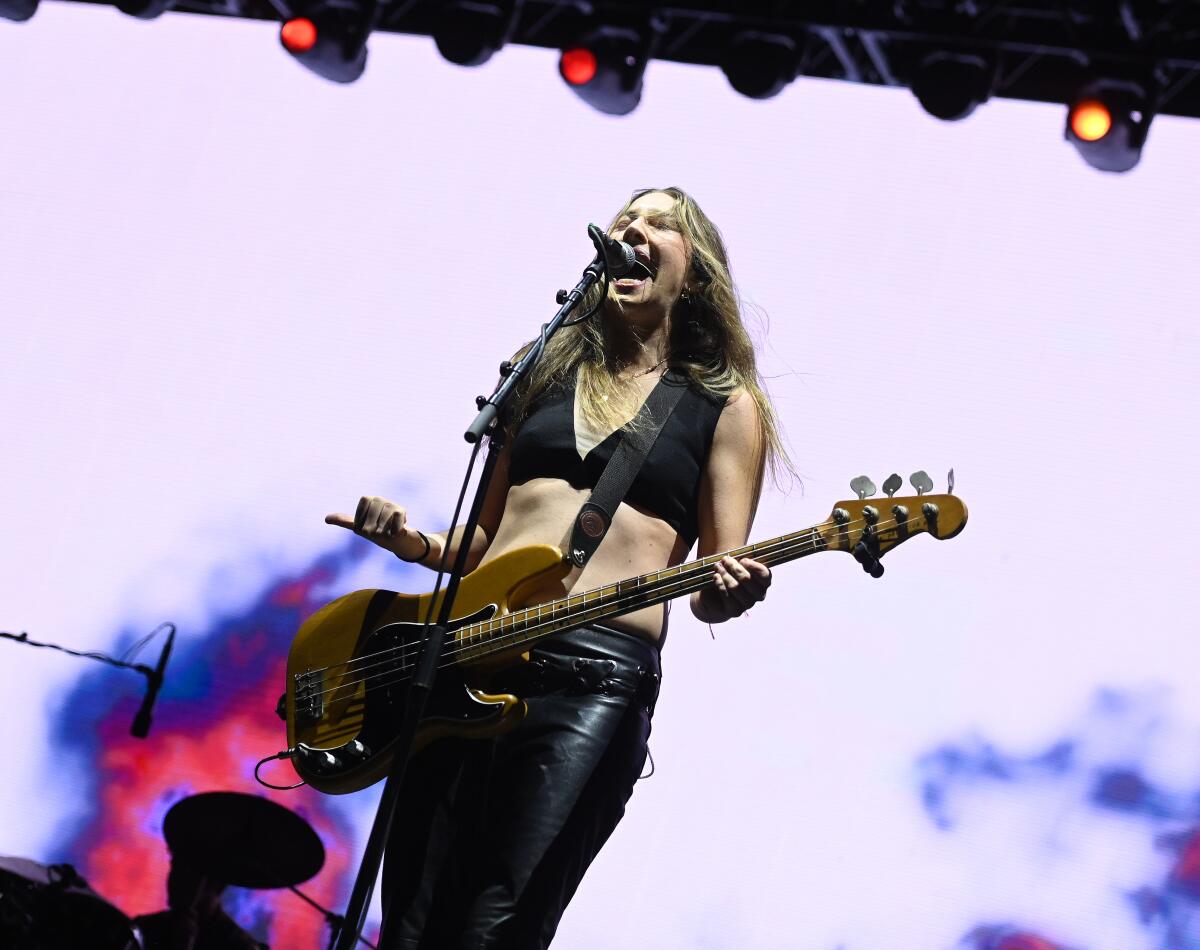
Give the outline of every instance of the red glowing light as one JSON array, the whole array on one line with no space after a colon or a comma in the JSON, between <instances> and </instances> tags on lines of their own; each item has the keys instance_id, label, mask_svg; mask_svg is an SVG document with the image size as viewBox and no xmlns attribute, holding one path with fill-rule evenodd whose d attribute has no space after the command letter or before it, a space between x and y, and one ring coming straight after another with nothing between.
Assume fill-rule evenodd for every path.
<instances>
[{"instance_id":1,"label":"red glowing light","mask_svg":"<svg viewBox=\"0 0 1200 950\"><path fill-rule=\"evenodd\" d=\"M1074 135L1081 140L1090 142L1098 140L1108 133L1113 123L1111 112L1103 103L1095 100L1086 100L1075 104L1071 111L1069 124Z\"/></svg>"},{"instance_id":2,"label":"red glowing light","mask_svg":"<svg viewBox=\"0 0 1200 950\"><path fill-rule=\"evenodd\" d=\"M306 52L313 48L317 40L317 29L314 23L309 19L301 17L286 21L281 27L280 38L286 49L293 53L301 53Z\"/></svg>"},{"instance_id":3,"label":"red glowing light","mask_svg":"<svg viewBox=\"0 0 1200 950\"><path fill-rule=\"evenodd\" d=\"M581 47L563 51L560 60L560 73L569 84L578 86L586 84L592 80L596 74L597 68L596 56L590 50Z\"/></svg>"}]
</instances>

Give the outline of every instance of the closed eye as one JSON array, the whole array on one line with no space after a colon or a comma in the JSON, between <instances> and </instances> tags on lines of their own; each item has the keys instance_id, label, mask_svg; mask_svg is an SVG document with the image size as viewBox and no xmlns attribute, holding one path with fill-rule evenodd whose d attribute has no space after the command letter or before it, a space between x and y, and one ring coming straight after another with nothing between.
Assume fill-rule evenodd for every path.
<instances>
[{"instance_id":1,"label":"closed eye","mask_svg":"<svg viewBox=\"0 0 1200 950\"><path fill-rule=\"evenodd\" d=\"M679 226L678 222L674 216L654 215L646 215L641 217L648 225L657 229L663 229L678 230ZM631 219L623 218L617 221L613 228L614 231L619 231L626 228L632 223Z\"/></svg>"}]
</instances>

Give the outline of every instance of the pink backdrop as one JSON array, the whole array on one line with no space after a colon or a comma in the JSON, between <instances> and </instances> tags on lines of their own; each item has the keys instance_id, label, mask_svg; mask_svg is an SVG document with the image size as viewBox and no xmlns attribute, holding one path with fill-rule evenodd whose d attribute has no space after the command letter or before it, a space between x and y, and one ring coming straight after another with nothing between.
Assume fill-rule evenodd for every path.
<instances>
[{"instance_id":1,"label":"pink backdrop","mask_svg":"<svg viewBox=\"0 0 1200 950\"><path fill-rule=\"evenodd\" d=\"M180 642L148 741L127 738L140 681L44 651L0 643L8 711L1 719L0 852L74 864L131 914L162 906L161 816L173 800L204 787L255 791L250 764L285 743L273 710L285 648L301 616L323 600L359 586L423 587L427 580L321 522L368 492L403 499L419 526L442 528L467 451L459 436L498 361L531 335L591 256L584 225L606 219L634 187L678 184L692 191L723 229L803 484L765 497L753 534L763 538L821 521L855 475L929 470L941 490L952 465L973 519L958 540L906 544L875 582L847 558L821 556L781 570L768 602L710 635L682 609L675 612L652 748L657 765L566 915L556 947L880 949L1016 945L1124 949L1198 947L1200 736L1191 491L1198 355L1194 292L1195 175L1200 125L1160 117L1136 172L1116 178L1089 170L1061 139L1062 109L995 101L958 126L926 118L909 93L802 80L768 103L739 99L718 72L652 63L642 108L624 120L589 111L557 79L553 54L512 48L477 72L444 65L429 41L380 35L365 79L344 89L311 77L278 50L271 25L176 15L146 25L91 5L47 4L29 24L0 23L0 277L2 284L0 627L82 648L121 652L162 619L178 623ZM378 792L279 796L313 821L330 855L312 894L341 908ZM237 893L229 898L235 916L280 947L318 946L321 921L293 897Z\"/></svg>"}]
</instances>

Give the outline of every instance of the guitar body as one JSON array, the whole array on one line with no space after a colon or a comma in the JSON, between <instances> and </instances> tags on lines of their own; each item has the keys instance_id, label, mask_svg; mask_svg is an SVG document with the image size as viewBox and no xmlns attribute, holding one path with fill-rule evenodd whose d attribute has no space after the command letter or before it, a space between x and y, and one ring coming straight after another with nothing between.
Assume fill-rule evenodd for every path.
<instances>
[{"instance_id":1,"label":"guitar body","mask_svg":"<svg viewBox=\"0 0 1200 950\"><path fill-rule=\"evenodd\" d=\"M298 750L291 760L299 776L319 792L341 794L360 790L387 776L394 754L395 734L403 716L413 664L419 653L423 623L433 595L406 595L384 590L359 590L326 604L304 623L294 639L288 656L285 707L289 748ZM525 702L509 694L492 695L479 688L493 671L526 661L525 647L491 653L485 658L453 662L461 628L507 614L562 579L570 570L558 548L542 544L509 552L466 576L459 588L441 663L413 746L414 753L441 737L488 738L513 728L525 714Z\"/></svg>"}]
</instances>

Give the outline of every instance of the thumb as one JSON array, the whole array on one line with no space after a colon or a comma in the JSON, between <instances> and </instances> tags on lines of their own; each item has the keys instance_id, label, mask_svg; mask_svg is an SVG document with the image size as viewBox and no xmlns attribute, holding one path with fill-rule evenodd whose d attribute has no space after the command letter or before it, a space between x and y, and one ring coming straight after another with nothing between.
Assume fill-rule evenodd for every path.
<instances>
[{"instance_id":1,"label":"thumb","mask_svg":"<svg viewBox=\"0 0 1200 950\"><path fill-rule=\"evenodd\" d=\"M342 513L333 513L325 516L325 523L353 530L355 524L353 516Z\"/></svg>"}]
</instances>

